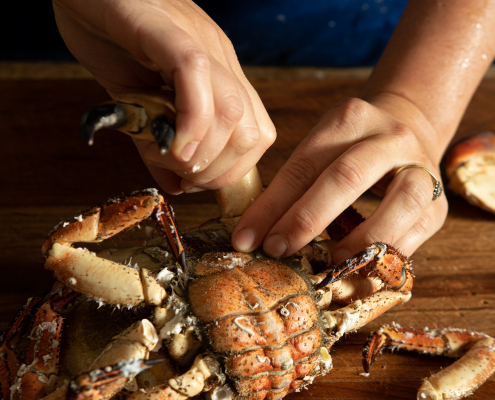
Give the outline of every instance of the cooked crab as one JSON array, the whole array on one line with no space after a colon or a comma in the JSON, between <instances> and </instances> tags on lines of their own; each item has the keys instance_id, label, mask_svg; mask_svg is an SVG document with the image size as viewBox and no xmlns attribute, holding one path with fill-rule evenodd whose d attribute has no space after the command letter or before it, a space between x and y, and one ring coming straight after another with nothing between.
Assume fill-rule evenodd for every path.
<instances>
[{"instance_id":1,"label":"cooked crab","mask_svg":"<svg viewBox=\"0 0 495 400\"><path fill-rule=\"evenodd\" d=\"M370 246L329 273L314 274L310 264L328 265L330 240L317 239L297 256L283 261L269 259L260 252L241 254L232 251L228 234L220 223L214 222L185 234L181 240L172 218L172 214L161 196L151 189L109 202L61 223L42 247L46 257L45 264L65 286L64 293L74 291L92 297L99 302L131 307L131 312L149 317L137 321L131 328L116 337L91 366L68 360L68 354L62 354L62 368L74 375L115 364L124 360L168 357L174 361L150 369L158 372L151 378L136 377L131 386L138 390L129 397L184 399L208 390L214 398L228 391L244 399L280 398L311 383L315 377L331 369L330 346L347 332L354 331L392 306L410 299L412 276L408 260L387 245L380 243ZM36 340L52 344L44 347L31 342L32 353L24 363L36 358L43 366L30 365L13 372L4 384L4 395L12 390L14 398L28 398L26 386L36 386L36 393L43 393L55 386L58 349L53 342L65 341L61 331L61 317L56 329L45 331ZM86 249L72 247L73 243L100 241L122 230L143 223L148 218L158 219L159 227L172 233L170 243L162 236L148 241L144 246L120 250L102 250L99 255ZM68 318L74 331L78 323L86 323L85 304L79 297ZM50 397L67 396L67 389L76 385L62 385ZM76 335L80 346L86 348L88 339ZM134 374L128 374L119 386L125 386ZM26 309L33 310L44 301L39 300ZM187 253L184 272L181 265L183 253ZM101 398L114 394L115 384ZM9 333L7 340L10 347L16 346ZM26 380L26 368L36 379ZM188 370L177 377L177 368ZM356 292L361 292L362 299L358 301ZM44 307L53 301L45 299ZM167 377L160 382L158 375ZM345 215L339 221L348 221ZM56 312L64 313L60 306ZM17 368L9 364L12 372Z\"/></svg>"}]
</instances>

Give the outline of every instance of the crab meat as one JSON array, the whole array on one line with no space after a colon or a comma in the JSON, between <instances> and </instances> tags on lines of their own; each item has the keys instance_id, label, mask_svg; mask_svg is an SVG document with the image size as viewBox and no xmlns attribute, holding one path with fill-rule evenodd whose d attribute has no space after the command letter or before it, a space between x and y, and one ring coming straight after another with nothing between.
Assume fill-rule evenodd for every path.
<instances>
[{"instance_id":1,"label":"crab meat","mask_svg":"<svg viewBox=\"0 0 495 400\"><path fill-rule=\"evenodd\" d=\"M468 202L485 210L490 212L495 213L495 133L491 132L483 132L476 135L471 136L456 144L448 153L446 157L446 174L449 181L449 188L463 196Z\"/></svg>"}]
</instances>

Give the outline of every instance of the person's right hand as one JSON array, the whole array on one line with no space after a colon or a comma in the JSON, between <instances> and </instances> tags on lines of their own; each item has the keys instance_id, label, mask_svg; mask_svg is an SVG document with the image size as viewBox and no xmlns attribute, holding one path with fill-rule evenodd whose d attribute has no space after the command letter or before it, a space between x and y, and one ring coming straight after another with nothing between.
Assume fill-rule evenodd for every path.
<instances>
[{"instance_id":1,"label":"person's right hand","mask_svg":"<svg viewBox=\"0 0 495 400\"><path fill-rule=\"evenodd\" d=\"M254 166L265 151L275 140L275 129L258 95L244 75L230 40L206 13L190 0L54 0L53 4L58 27L70 51L94 76L114 99L123 93L150 91L166 85L175 90L177 114L175 139L168 154L161 156L156 144L140 140L134 140L144 161L157 182L166 192L174 194L226 187L238 181Z\"/></svg>"}]
</instances>

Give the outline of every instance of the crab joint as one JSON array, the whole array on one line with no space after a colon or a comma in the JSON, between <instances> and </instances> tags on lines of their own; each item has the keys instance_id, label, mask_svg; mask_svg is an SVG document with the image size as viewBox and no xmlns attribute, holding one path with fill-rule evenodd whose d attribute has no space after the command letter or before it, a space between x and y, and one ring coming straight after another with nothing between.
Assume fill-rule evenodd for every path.
<instances>
[{"instance_id":1,"label":"crab joint","mask_svg":"<svg viewBox=\"0 0 495 400\"><path fill-rule=\"evenodd\" d=\"M93 144L95 132L103 128L116 129L132 137L156 142L162 154L166 153L171 147L175 134L175 108L171 101L164 96L169 92L163 92L164 95L124 94L115 101L109 102L92 108L85 113L81 120L80 129L82 137L89 145Z\"/></svg>"},{"instance_id":2,"label":"crab joint","mask_svg":"<svg viewBox=\"0 0 495 400\"><path fill-rule=\"evenodd\" d=\"M197 356L191 368L185 373L177 378L171 379L168 382L171 387L178 392L189 397L195 396L202 392L205 386L206 379L210 377L218 367L215 360L203 354Z\"/></svg>"},{"instance_id":3,"label":"crab joint","mask_svg":"<svg viewBox=\"0 0 495 400\"><path fill-rule=\"evenodd\" d=\"M107 366L101 369L96 369L84 374L79 375L70 382L67 389L67 399L107 399L124 387L127 382L139 373L163 361L159 359L152 360L132 359L126 360L110 366Z\"/></svg>"},{"instance_id":4,"label":"crab joint","mask_svg":"<svg viewBox=\"0 0 495 400\"><path fill-rule=\"evenodd\" d=\"M132 325L117 336L114 337L112 342L108 345L93 363L91 368L102 368L108 365L114 364L123 359L147 359L150 351L155 347L158 340L158 335L152 323L148 319L144 319Z\"/></svg>"}]
</instances>

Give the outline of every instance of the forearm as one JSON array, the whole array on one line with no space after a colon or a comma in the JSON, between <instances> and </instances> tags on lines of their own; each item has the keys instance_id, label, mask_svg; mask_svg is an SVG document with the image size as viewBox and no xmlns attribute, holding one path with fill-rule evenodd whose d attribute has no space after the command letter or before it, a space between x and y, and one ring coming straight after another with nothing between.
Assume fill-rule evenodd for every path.
<instances>
[{"instance_id":1,"label":"forearm","mask_svg":"<svg viewBox=\"0 0 495 400\"><path fill-rule=\"evenodd\" d=\"M391 112L425 141L426 147L432 151L432 160L439 162L444 151L455 132L462 116L474 92L495 54L495 0L447 0L411 0L385 51L363 91L363 98Z\"/></svg>"}]
</instances>

